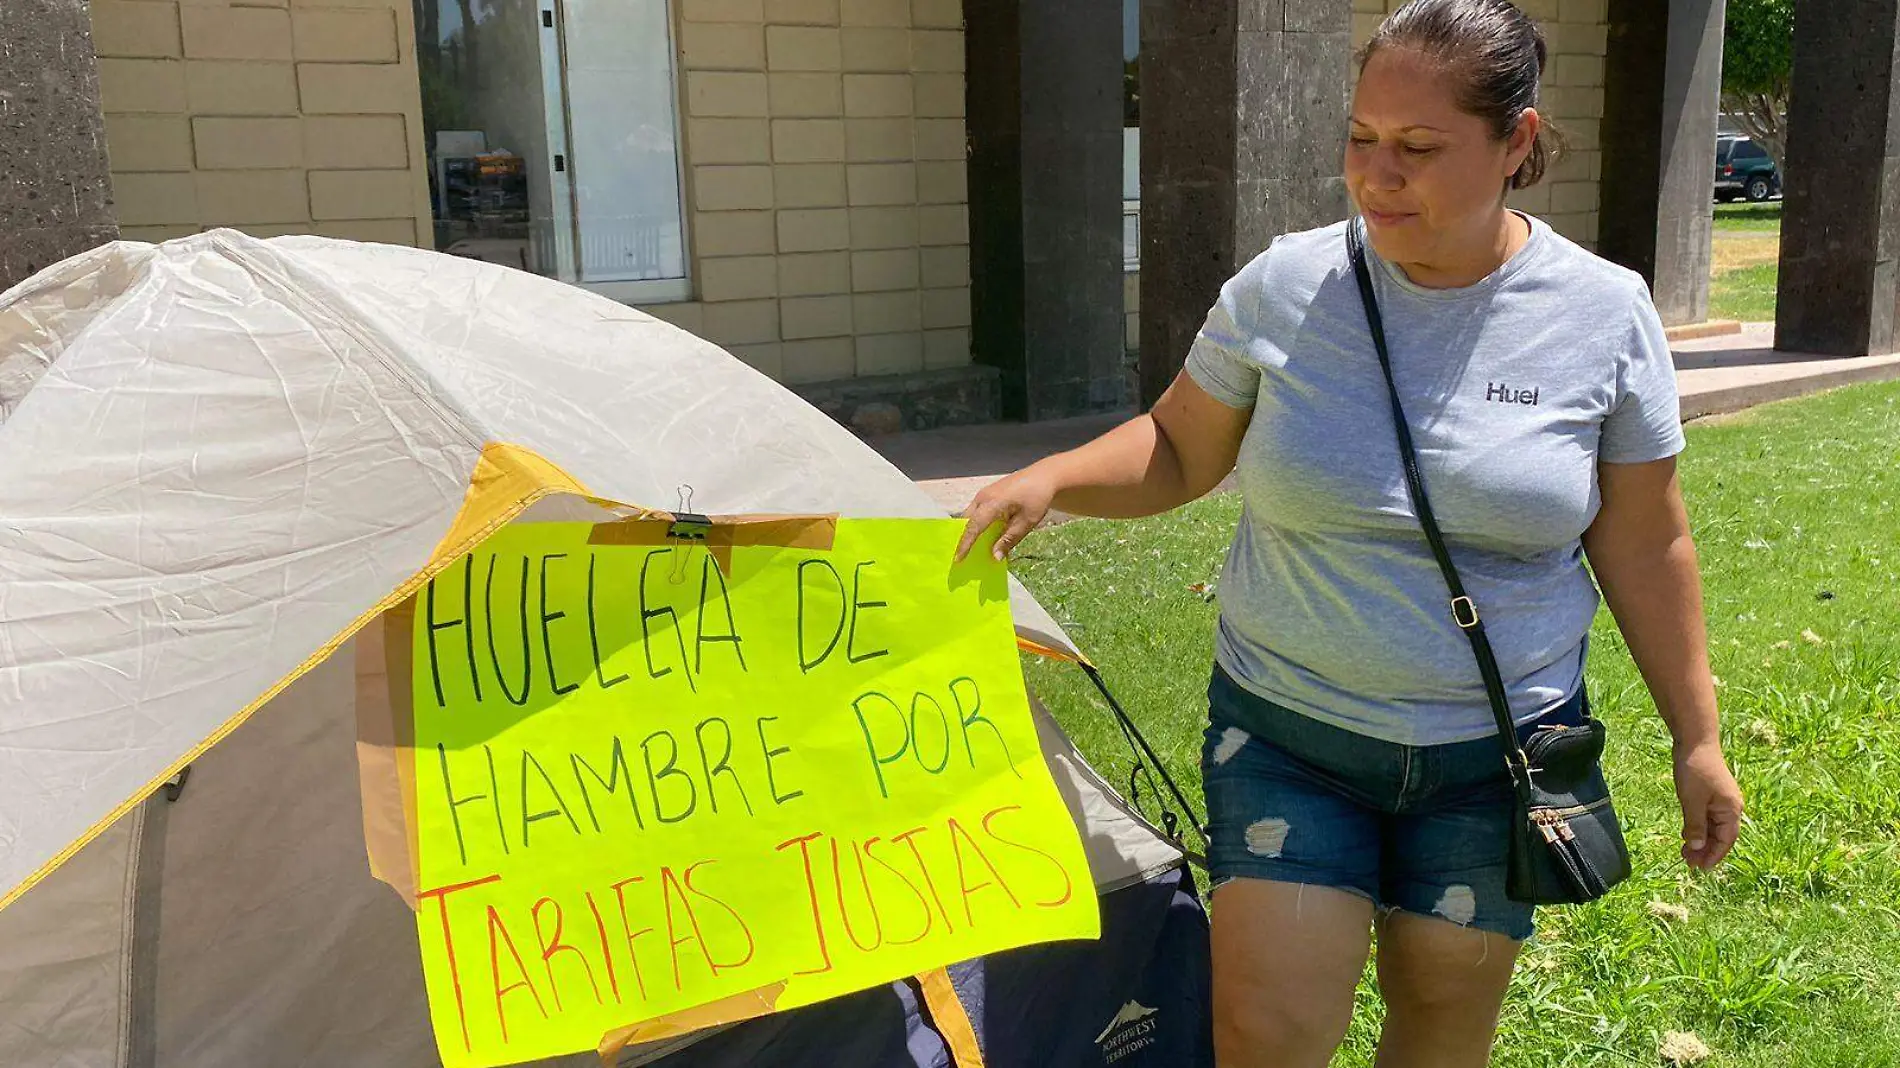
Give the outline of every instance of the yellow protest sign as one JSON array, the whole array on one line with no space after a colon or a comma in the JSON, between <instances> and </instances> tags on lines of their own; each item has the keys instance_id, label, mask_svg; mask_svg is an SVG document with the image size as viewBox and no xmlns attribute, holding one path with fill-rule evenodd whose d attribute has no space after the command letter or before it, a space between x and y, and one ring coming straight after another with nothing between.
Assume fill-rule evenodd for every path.
<instances>
[{"instance_id":1,"label":"yellow protest sign","mask_svg":"<svg viewBox=\"0 0 1900 1068\"><path fill-rule=\"evenodd\" d=\"M729 998L754 1012L794 1007L1020 944L1098 935L1097 904L1077 833L1041 758L1015 651L1004 568L981 553L951 567L960 521L840 520L830 550L739 545L723 568L704 547L589 543L590 524L513 524L441 574L417 598L413 630L414 802L418 931L438 1049L449 1068L502 1064L591 1049L610 1031Z\"/></svg>"}]
</instances>

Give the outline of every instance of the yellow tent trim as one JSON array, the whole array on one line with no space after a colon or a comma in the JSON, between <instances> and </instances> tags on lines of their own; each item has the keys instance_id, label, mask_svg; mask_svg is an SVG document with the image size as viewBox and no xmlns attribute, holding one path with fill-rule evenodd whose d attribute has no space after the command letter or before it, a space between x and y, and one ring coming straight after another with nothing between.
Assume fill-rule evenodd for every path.
<instances>
[{"instance_id":1,"label":"yellow tent trim","mask_svg":"<svg viewBox=\"0 0 1900 1068\"><path fill-rule=\"evenodd\" d=\"M1085 664L1090 662L1083 656L1042 644L1019 633L1017 639L1018 648L1022 651L1049 659Z\"/></svg>"},{"instance_id":2,"label":"yellow tent trim","mask_svg":"<svg viewBox=\"0 0 1900 1068\"><path fill-rule=\"evenodd\" d=\"M297 679L321 663L372 620L402 602L460 556L539 499L557 493L570 493L593 498L577 480L529 449L504 443L489 443L476 463L461 509L425 566L352 622L249 705L241 709L0 899L0 910L18 899L225 737Z\"/></svg>"},{"instance_id":3,"label":"yellow tent trim","mask_svg":"<svg viewBox=\"0 0 1900 1068\"><path fill-rule=\"evenodd\" d=\"M604 1066L612 1066L621 1052L627 1045L655 1042L715 1026L748 1020L775 1012L787 984L784 979L760 988L731 995L716 1001L684 1009L667 1015L614 1030L603 1036L597 1050Z\"/></svg>"},{"instance_id":4,"label":"yellow tent trim","mask_svg":"<svg viewBox=\"0 0 1900 1068\"><path fill-rule=\"evenodd\" d=\"M945 969L938 968L916 976L930 1016L949 1049L956 1068L984 1068L983 1055L971 1020Z\"/></svg>"}]
</instances>

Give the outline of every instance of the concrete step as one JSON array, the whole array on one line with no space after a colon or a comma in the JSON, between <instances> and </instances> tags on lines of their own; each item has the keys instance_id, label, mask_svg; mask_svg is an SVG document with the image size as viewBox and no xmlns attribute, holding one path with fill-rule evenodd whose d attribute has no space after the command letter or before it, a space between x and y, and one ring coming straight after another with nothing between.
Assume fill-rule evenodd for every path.
<instances>
[{"instance_id":1,"label":"concrete step","mask_svg":"<svg viewBox=\"0 0 1900 1068\"><path fill-rule=\"evenodd\" d=\"M1849 358L1840 358L1774 350L1772 323L1749 323L1736 335L1687 340L1673 345L1684 421L1740 410L1757 404L1795 397L1855 383L1900 378L1900 354Z\"/></svg>"},{"instance_id":2,"label":"concrete step","mask_svg":"<svg viewBox=\"0 0 1900 1068\"><path fill-rule=\"evenodd\" d=\"M1736 335L1742 332L1744 324L1735 320L1720 319L1679 325L1665 328L1665 335L1672 345L1678 342L1721 336Z\"/></svg>"}]
</instances>

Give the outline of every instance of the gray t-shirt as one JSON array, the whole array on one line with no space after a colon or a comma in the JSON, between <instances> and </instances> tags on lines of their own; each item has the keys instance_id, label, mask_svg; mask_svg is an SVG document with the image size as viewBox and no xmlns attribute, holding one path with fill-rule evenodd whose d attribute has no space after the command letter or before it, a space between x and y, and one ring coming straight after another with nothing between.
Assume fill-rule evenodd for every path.
<instances>
[{"instance_id":1,"label":"gray t-shirt","mask_svg":"<svg viewBox=\"0 0 1900 1068\"><path fill-rule=\"evenodd\" d=\"M1218 663L1242 686L1277 704L1360 734L1409 745L1453 743L1496 733L1469 642L1453 622L1446 588L1409 501L1383 380L1339 224L1281 237L1226 284L1189 354L1186 370L1204 390L1227 405L1254 409L1235 471L1245 506L1219 589ZM1676 455L1683 447L1674 368L1661 323L1640 276L1593 255L1532 218L1530 239L1507 263L1472 287L1433 290L1417 286L1373 253L1371 265L1397 382L1434 509L1468 592L1480 608L1520 724L1563 702L1581 683L1586 637L1599 601L1579 541L1599 510L1597 463L1644 463Z\"/></svg>"}]
</instances>

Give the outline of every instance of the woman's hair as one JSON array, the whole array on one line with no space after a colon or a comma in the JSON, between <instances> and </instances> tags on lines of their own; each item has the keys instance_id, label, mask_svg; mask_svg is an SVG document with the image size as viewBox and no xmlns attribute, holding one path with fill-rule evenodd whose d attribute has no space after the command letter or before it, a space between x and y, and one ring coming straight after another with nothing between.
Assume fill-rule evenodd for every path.
<instances>
[{"instance_id":1,"label":"woman's hair","mask_svg":"<svg viewBox=\"0 0 1900 1068\"><path fill-rule=\"evenodd\" d=\"M1541 29L1510 0L1411 0L1386 18L1356 58L1361 71L1373 55L1385 48L1409 49L1441 62L1459 84L1459 107L1487 122L1499 140L1511 136L1524 110L1537 105L1540 78L1547 60L1547 46ZM1521 189L1536 184L1562 149L1561 135L1545 120L1528 155L1509 181L1510 188Z\"/></svg>"}]
</instances>

